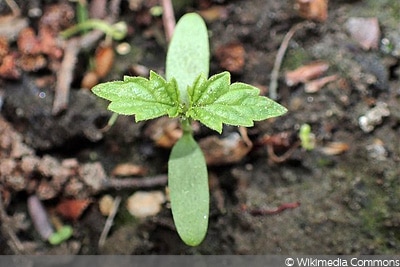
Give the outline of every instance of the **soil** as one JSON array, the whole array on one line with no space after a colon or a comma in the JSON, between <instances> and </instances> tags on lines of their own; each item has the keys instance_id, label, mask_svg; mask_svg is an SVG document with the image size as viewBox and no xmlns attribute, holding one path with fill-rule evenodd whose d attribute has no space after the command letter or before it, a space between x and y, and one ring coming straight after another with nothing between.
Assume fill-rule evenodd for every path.
<instances>
[{"instance_id":1,"label":"soil","mask_svg":"<svg viewBox=\"0 0 400 267\"><path fill-rule=\"evenodd\" d=\"M44 254L396 254L400 248L400 5L398 0L343 0L329 2L328 17L325 21L308 21L296 31L289 43L280 72L277 101L288 108L289 112L281 117L257 123L246 132L254 146L233 162L210 162L211 210L208 235L199 247L189 247L183 244L175 231L168 203L164 203L159 214L138 220L129 214L125 205L127 198L137 190L165 190L162 185L149 189L98 188L85 191L66 191L65 186L58 188L50 197L36 189L45 179L50 185L60 171L54 170L35 172L35 185L28 181L19 187L7 179L5 169L0 167L0 183L6 212L11 219L24 214L26 226L14 230L23 246L21 253ZM170 147L159 147L149 133L164 124L155 126L148 122L135 123L133 117L120 117L108 131L101 130L111 115L106 109L107 103L97 98L85 89L79 89L83 74L89 66L85 61L95 53L92 48L80 53L69 95L69 106L58 115L52 112L55 86L55 73L51 68L35 72L22 71L21 77L13 80L2 79L0 88L1 118L13 134L30 151L14 156L1 144L1 161L19 163L26 154L45 166L44 160L54 159L56 168L66 168L66 160L76 159L74 167L79 170L99 162L109 177L118 164L131 163L147 170L146 176L165 174ZM232 81L241 81L258 86L264 95L268 95L268 87L277 52L285 35L294 25L305 21L294 7L294 1L254 0L236 1L198 1L182 8L179 14L192 11L209 11L216 7L217 17L207 20L210 36L212 74L224 71L223 60L231 54L221 57L221 47L243 47L243 64L233 69ZM131 11L127 3L123 3L118 21L126 21L131 29L125 41L131 45L128 55L117 55L112 70L102 81L120 79L124 75L135 75L133 66L140 66L163 73L166 48L161 19L149 16L149 7ZM82 214L73 219L61 219L74 228L73 237L58 246L52 246L42 240L33 227L26 206L28 195L38 193L49 210L65 197L91 200ZM285 73L315 61L324 61L330 66L324 76L337 75L335 79L312 93L306 92L304 83L288 87L285 81ZM381 31L377 48L364 49L348 32L346 21L360 17L376 17ZM110 232L103 246L99 249L98 242L107 218L99 212L98 202L106 194L121 197L122 201ZM303 124L310 124L316 147L310 150L299 147L298 131ZM3 226L0 249L2 254L16 253ZM196 137L200 141L218 134L197 124ZM360 117L373 113L379 117L362 128ZM236 127L226 126L221 138L227 138L240 130ZM54 80L43 87L37 87L38 78ZM36 27L38 20L28 17L29 25ZM27 7L21 4L22 16L27 16ZM52 1L40 1L44 8ZM82 181L86 175L81 174L75 182ZM115 48L122 41L114 41ZM5 125L0 133L5 136Z\"/></svg>"}]
</instances>

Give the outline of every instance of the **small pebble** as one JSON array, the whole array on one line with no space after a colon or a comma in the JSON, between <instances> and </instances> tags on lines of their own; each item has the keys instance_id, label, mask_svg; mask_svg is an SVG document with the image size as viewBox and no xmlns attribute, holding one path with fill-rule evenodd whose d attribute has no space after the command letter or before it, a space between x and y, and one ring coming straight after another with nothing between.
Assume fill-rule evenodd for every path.
<instances>
[{"instance_id":1,"label":"small pebble","mask_svg":"<svg viewBox=\"0 0 400 267\"><path fill-rule=\"evenodd\" d=\"M161 209L161 204L165 202L165 198L164 194L160 191L155 191L149 192L139 191L130 196L127 201L126 206L131 215L140 218L144 218L149 216L153 216L159 213Z\"/></svg>"},{"instance_id":2,"label":"small pebble","mask_svg":"<svg viewBox=\"0 0 400 267\"><path fill-rule=\"evenodd\" d=\"M107 194L102 197L99 202L99 209L102 215L105 216L109 216L109 214L110 214L114 204L114 198L110 195Z\"/></svg>"},{"instance_id":3,"label":"small pebble","mask_svg":"<svg viewBox=\"0 0 400 267\"><path fill-rule=\"evenodd\" d=\"M381 33L380 31L378 19L374 17L369 18L351 17L346 23L346 27L352 38L365 50L374 49L378 48Z\"/></svg>"},{"instance_id":4,"label":"small pebble","mask_svg":"<svg viewBox=\"0 0 400 267\"><path fill-rule=\"evenodd\" d=\"M376 126L382 123L383 117L386 117L390 115L390 111L387 106L387 104L382 102L378 102L375 107L367 111L363 116L359 117L359 125L362 130L367 133L368 133L374 130Z\"/></svg>"}]
</instances>

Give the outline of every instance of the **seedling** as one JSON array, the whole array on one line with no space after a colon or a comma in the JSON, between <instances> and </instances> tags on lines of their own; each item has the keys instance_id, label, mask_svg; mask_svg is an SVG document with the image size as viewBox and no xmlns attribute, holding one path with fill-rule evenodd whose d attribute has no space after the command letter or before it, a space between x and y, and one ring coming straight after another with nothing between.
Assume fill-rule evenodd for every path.
<instances>
[{"instance_id":1,"label":"seedling","mask_svg":"<svg viewBox=\"0 0 400 267\"><path fill-rule=\"evenodd\" d=\"M73 233L73 229L71 226L67 225L65 226L63 226L55 232L49 237L48 242L53 245L58 245L69 239L72 235Z\"/></svg>"},{"instance_id":2,"label":"seedling","mask_svg":"<svg viewBox=\"0 0 400 267\"><path fill-rule=\"evenodd\" d=\"M203 19L194 12L183 16L178 22L168 50L166 62L166 79L151 70L149 79L125 76L123 81L116 81L104 83L95 86L92 90L94 94L110 101L108 109L119 114L128 115L135 115L135 121L141 121L151 119L166 115L180 118L183 131L183 135L172 148L168 164L168 182L173 219L180 237L187 245L194 246L199 245L203 240L207 231L209 215L209 195L207 167L203 153L193 137L191 125L192 121L196 120L221 134L223 123L230 125L252 127L254 122L281 115L288 111L283 106L266 97L259 95L259 89L244 83L230 83L230 72L224 72L208 77L209 71L209 47L207 29Z\"/></svg>"},{"instance_id":3,"label":"seedling","mask_svg":"<svg viewBox=\"0 0 400 267\"><path fill-rule=\"evenodd\" d=\"M302 148L309 151L314 149L315 147L315 136L311 131L311 126L308 124L302 124L299 130L299 136L301 143Z\"/></svg>"},{"instance_id":4,"label":"seedling","mask_svg":"<svg viewBox=\"0 0 400 267\"><path fill-rule=\"evenodd\" d=\"M87 31L88 30L96 29L100 30L113 39L118 40L125 38L127 31L127 25L123 22L119 22L114 24L110 24L105 21L97 19L89 19L79 23L67 29L60 33L61 37L66 39L78 33Z\"/></svg>"}]
</instances>

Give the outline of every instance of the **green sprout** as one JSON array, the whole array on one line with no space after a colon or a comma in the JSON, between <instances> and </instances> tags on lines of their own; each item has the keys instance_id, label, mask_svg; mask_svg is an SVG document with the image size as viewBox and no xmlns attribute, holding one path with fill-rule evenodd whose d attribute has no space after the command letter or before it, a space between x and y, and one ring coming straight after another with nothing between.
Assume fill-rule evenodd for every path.
<instances>
[{"instance_id":1,"label":"green sprout","mask_svg":"<svg viewBox=\"0 0 400 267\"><path fill-rule=\"evenodd\" d=\"M183 135L172 148L168 164L168 185L170 193L171 208L174 221L178 234L187 245L194 246L199 245L203 240L207 232L209 216L209 195L207 167L203 153L193 137L191 122L196 120L221 134L223 124L251 127L255 122L282 115L287 112L286 108L266 97L259 95L259 89L250 85L238 82L231 84L229 72L224 72L208 77L210 56L207 29L206 24L200 16L194 13L190 13L183 16L177 23L168 51L166 61L166 79L151 70L149 78L125 76L123 81L116 81L99 84L92 88L93 93L100 97L111 101L107 109L122 115L134 115L137 122L167 115L171 118L180 117Z\"/></svg>"},{"instance_id":2,"label":"green sprout","mask_svg":"<svg viewBox=\"0 0 400 267\"><path fill-rule=\"evenodd\" d=\"M81 32L86 32L87 30L91 30L96 29L101 31L105 33L109 37L115 40L121 40L126 37L127 31L127 26L125 22L120 22L113 24L111 24L103 20L97 19L88 19L77 24L61 32L60 36L66 39L72 36Z\"/></svg>"},{"instance_id":3,"label":"green sprout","mask_svg":"<svg viewBox=\"0 0 400 267\"><path fill-rule=\"evenodd\" d=\"M306 150L313 150L315 147L315 136L311 131L311 126L308 124L302 124L299 130L299 136L301 143L302 148Z\"/></svg>"},{"instance_id":4,"label":"green sprout","mask_svg":"<svg viewBox=\"0 0 400 267\"><path fill-rule=\"evenodd\" d=\"M58 228L57 232L52 233L48 239L48 242L53 245L58 245L69 239L72 235L73 233L73 229L71 226L67 225L64 226L62 226L59 230Z\"/></svg>"}]
</instances>

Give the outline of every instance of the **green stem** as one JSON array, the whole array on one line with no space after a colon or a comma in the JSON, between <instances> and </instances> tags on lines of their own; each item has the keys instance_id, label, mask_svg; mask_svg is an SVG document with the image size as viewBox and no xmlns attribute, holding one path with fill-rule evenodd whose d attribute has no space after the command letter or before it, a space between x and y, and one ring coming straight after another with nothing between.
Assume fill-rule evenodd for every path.
<instances>
[{"instance_id":1,"label":"green stem","mask_svg":"<svg viewBox=\"0 0 400 267\"><path fill-rule=\"evenodd\" d=\"M78 24L82 23L88 20L88 16L87 3L85 0L80 0L82 1L78 1L77 6L77 11L76 9L77 17Z\"/></svg>"},{"instance_id":2,"label":"green stem","mask_svg":"<svg viewBox=\"0 0 400 267\"><path fill-rule=\"evenodd\" d=\"M188 133L192 134L192 130L193 131L191 126L191 122L190 118L187 118L185 117L181 119L181 123L182 127L184 133Z\"/></svg>"},{"instance_id":3,"label":"green stem","mask_svg":"<svg viewBox=\"0 0 400 267\"><path fill-rule=\"evenodd\" d=\"M90 19L80 23L79 23L66 30L61 32L60 35L64 38L66 39L80 32L93 29L97 29L100 30L109 36L116 40L120 40L124 38L126 35L127 31L127 27L125 23L124 22L120 22L115 24L110 24L102 20L96 19Z\"/></svg>"}]
</instances>

